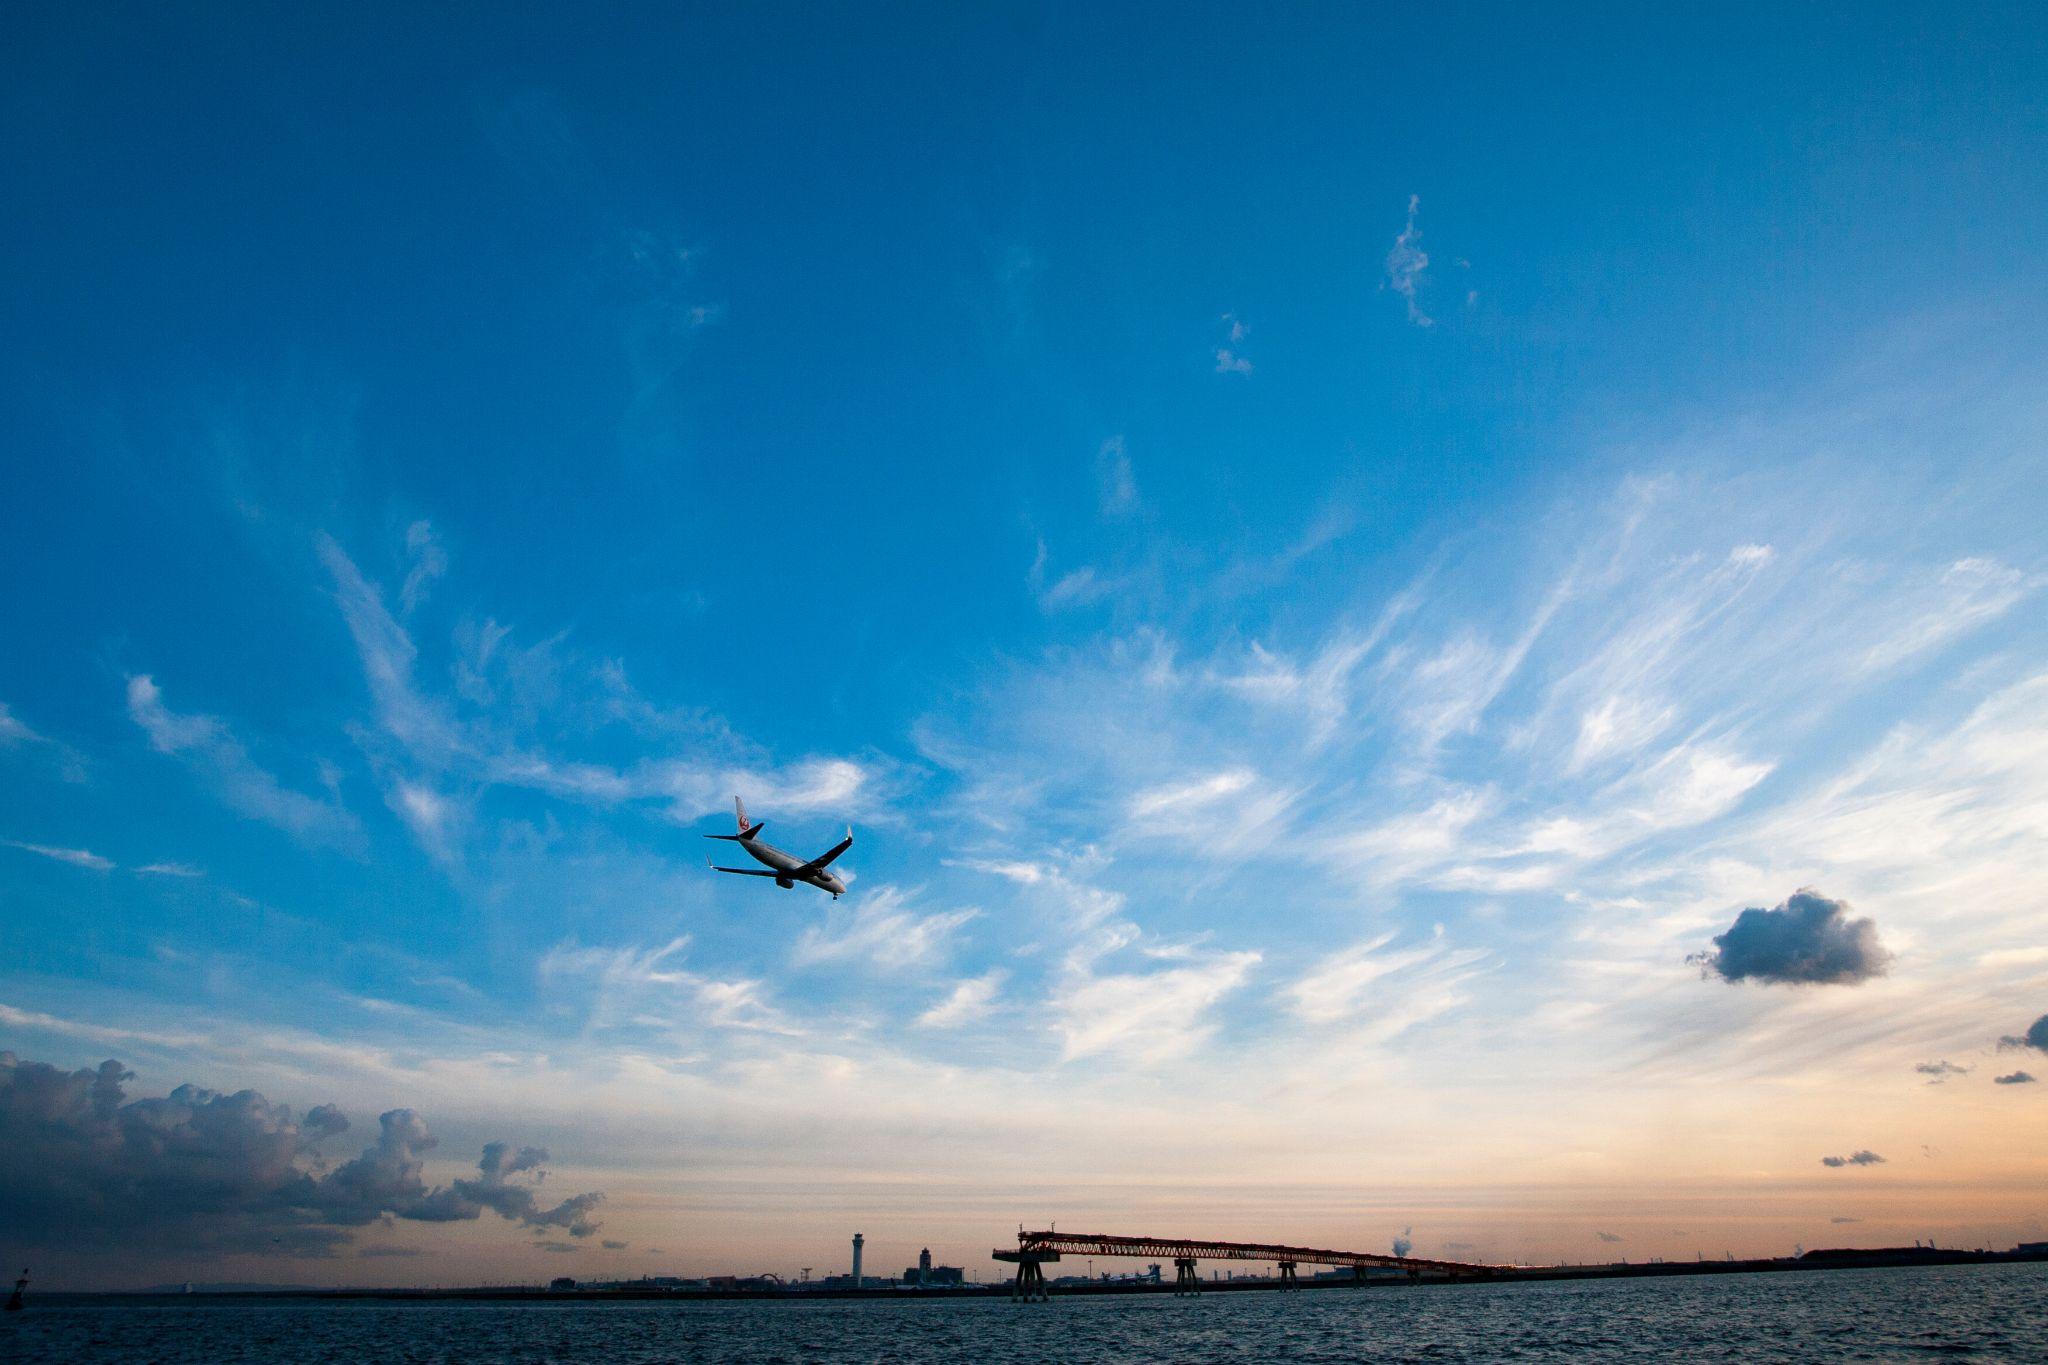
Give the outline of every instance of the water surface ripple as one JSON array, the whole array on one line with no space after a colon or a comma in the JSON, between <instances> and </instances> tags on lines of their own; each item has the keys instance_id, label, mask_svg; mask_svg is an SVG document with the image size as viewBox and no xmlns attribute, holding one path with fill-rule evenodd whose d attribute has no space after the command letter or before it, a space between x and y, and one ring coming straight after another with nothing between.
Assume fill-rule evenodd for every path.
<instances>
[{"instance_id":1,"label":"water surface ripple","mask_svg":"<svg viewBox=\"0 0 2048 1365\"><path fill-rule=\"evenodd\" d=\"M1012 1365L1273 1360L1350 1362L1847 1361L2048 1361L2048 1264L2020 1264L1631 1280L1206 1295L1189 1301L1166 1296L1056 1298L1047 1305L1019 1306L1006 1300L764 1303L456 1303L59 1300L46 1299L0 1323L0 1359L40 1362L539 1362L743 1362L747 1365L797 1365L801 1362L1002 1361Z\"/></svg>"}]
</instances>

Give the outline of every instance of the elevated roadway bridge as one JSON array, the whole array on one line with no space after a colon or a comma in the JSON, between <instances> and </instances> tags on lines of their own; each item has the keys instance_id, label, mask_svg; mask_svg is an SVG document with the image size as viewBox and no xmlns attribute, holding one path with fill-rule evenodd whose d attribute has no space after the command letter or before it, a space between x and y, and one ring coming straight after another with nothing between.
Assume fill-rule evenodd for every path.
<instances>
[{"instance_id":1,"label":"elevated roadway bridge","mask_svg":"<svg viewBox=\"0 0 2048 1365\"><path fill-rule=\"evenodd\" d=\"M1067 1255L1095 1257L1133 1257L1161 1263L1171 1258L1176 1268L1175 1293L1199 1293L1199 1281L1195 1267L1201 1259L1275 1262L1284 1288L1298 1288L1296 1269L1301 1263L1356 1269L1363 1284L1365 1269L1403 1270L1416 1279L1425 1274L1454 1278L1484 1278L1514 1269L1509 1266L1276 1244L1230 1242L1217 1240L1064 1233L1046 1231L1019 1231L1017 1249L995 1249L993 1259L1018 1265L1015 1296L1026 1300L1046 1298L1046 1282L1042 1267Z\"/></svg>"}]
</instances>

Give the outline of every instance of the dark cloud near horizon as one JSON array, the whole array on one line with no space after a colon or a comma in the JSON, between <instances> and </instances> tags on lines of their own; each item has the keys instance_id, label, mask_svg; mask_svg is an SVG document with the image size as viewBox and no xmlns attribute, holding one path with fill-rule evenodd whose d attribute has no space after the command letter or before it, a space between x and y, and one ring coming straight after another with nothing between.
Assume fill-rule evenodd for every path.
<instances>
[{"instance_id":1,"label":"dark cloud near horizon","mask_svg":"<svg viewBox=\"0 0 2048 1365\"><path fill-rule=\"evenodd\" d=\"M1846 1157L1840 1156L1829 1156L1821 1158L1821 1165L1832 1168L1839 1168L1849 1166L1865 1166L1885 1163L1885 1158L1875 1152L1865 1149L1857 1151Z\"/></svg>"},{"instance_id":2,"label":"dark cloud near horizon","mask_svg":"<svg viewBox=\"0 0 2048 1365\"><path fill-rule=\"evenodd\" d=\"M1994 1083L2000 1085L2010 1085L2036 1083L2036 1078L2023 1070L2017 1070L2011 1073L1994 1077Z\"/></svg>"},{"instance_id":3,"label":"dark cloud near horizon","mask_svg":"<svg viewBox=\"0 0 2048 1365\"><path fill-rule=\"evenodd\" d=\"M532 1185L511 1183L514 1176L531 1172L537 1181L546 1175L542 1165L550 1158L546 1149L530 1147L513 1150L509 1143L491 1142L484 1147L477 1179L459 1179L427 1196L413 1212L402 1215L424 1221L456 1221L477 1219L485 1209L532 1228L559 1227L578 1237L587 1237L598 1229L588 1216L602 1200L602 1194L590 1193L574 1196L551 1208L541 1208Z\"/></svg>"},{"instance_id":4,"label":"dark cloud near horizon","mask_svg":"<svg viewBox=\"0 0 2048 1365\"><path fill-rule=\"evenodd\" d=\"M408 1258L421 1256L426 1253L419 1248L390 1245L370 1245L359 1247L355 1253L358 1258Z\"/></svg>"},{"instance_id":5,"label":"dark cloud near horizon","mask_svg":"<svg viewBox=\"0 0 2048 1365\"><path fill-rule=\"evenodd\" d=\"M1727 931L1713 939L1714 951L1691 955L1687 960L1700 966L1704 975L1716 975L1731 983L1747 980L1780 984L1856 984L1886 974L1892 957L1878 939L1875 923L1870 918L1851 919L1847 903L1828 898L1811 888L1802 888L1777 907L1744 909Z\"/></svg>"},{"instance_id":6,"label":"dark cloud near horizon","mask_svg":"<svg viewBox=\"0 0 2048 1365\"><path fill-rule=\"evenodd\" d=\"M162 1098L127 1099L123 1087L133 1076L115 1060L71 1073L0 1051L0 1149L7 1167L0 1185L0 1224L17 1244L84 1251L165 1247L190 1255L257 1253L303 1257L336 1255L360 1228L382 1220L449 1221L477 1219L486 1208L530 1228L562 1228L579 1238L598 1231L589 1216L603 1196L584 1193L544 1210L528 1184L510 1180L530 1171L537 1181L546 1152L492 1143L484 1151L479 1178L430 1189L422 1179L423 1155L438 1144L416 1112L397 1108L381 1115L377 1137L360 1154L322 1173L308 1168L318 1143L348 1130L348 1120L332 1105L317 1106L300 1119L254 1090L224 1093L186 1084Z\"/></svg>"},{"instance_id":7,"label":"dark cloud near horizon","mask_svg":"<svg viewBox=\"0 0 2048 1365\"><path fill-rule=\"evenodd\" d=\"M544 1241L535 1243L536 1248L550 1253L565 1254L574 1253L582 1250L581 1246L575 1243L558 1241Z\"/></svg>"},{"instance_id":8,"label":"dark cloud near horizon","mask_svg":"<svg viewBox=\"0 0 2048 1365\"><path fill-rule=\"evenodd\" d=\"M1914 1068L1915 1072L1932 1078L1926 1083L1931 1085L1940 1084L1951 1076L1970 1074L1972 1067L1956 1065L1944 1059L1936 1062L1917 1064Z\"/></svg>"},{"instance_id":9,"label":"dark cloud near horizon","mask_svg":"<svg viewBox=\"0 0 2048 1365\"><path fill-rule=\"evenodd\" d=\"M609 1239L603 1239L600 1244L603 1249L610 1250L624 1250L629 1248L629 1242Z\"/></svg>"},{"instance_id":10,"label":"dark cloud near horizon","mask_svg":"<svg viewBox=\"0 0 2048 1365\"><path fill-rule=\"evenodd\" d=\"M1392 1255L1399 1257L1407 1257L1414 1246L1411 1239L1412 1227L1405 1227L1403 1232L1394 1238L1392 1242Z\"/></svg>"},{"instance_id":11,"label":"dark cloud near horizon","mask_svg":"<svg viewBox=\"0 0 2048 1365\"><path fill-rule=\"evenodd\" d=\"M1836 1216L1829 1219L1832 1224L1849 1224L1860 1223L1862 1220L1856 1217Z\"/></svg>"},{"instance_id":12,"label":"dark cloud near horizon","mask_svg":"<svg viewBox=\"0 0 2048 1365\"><path fill-rule=\"evenodd\" d=\"M2030 1049L2048 1052L2048 1014L2038 1017L2023 1035L2006 1035L2000 1038L1999 1050Z\"/></svg>"},{"instance_id":13,"label":"dark cloud near horizon","mask_svg":"<svg viewBox=\"0 0 2048 1365\"><path fill-rule=\"evenodd\" d=\"M1603 1231L1599 1231L1595 1234L1602 1243L1621 1243L1626 1240L1622 1236Z\"/></svg>"}]
</instances>

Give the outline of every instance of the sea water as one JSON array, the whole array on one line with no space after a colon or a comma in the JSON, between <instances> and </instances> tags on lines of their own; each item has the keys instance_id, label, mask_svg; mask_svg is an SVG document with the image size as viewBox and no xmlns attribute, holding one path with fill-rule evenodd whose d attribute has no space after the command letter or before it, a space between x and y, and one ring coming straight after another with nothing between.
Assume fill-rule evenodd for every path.
<instances>
[{"instance_id":1,"label":"sea water","mask_svg":"<svg viewBox=\"0 0 2048 1365\"><path fill-rule=\"evenodd\" d=\"M1012 1365L1094 1362L1320 1361L1371 1362L2048 1361L2048 1264L2011 1264L1645 1279L1216 1293L1185 1299L1168 1296L1071 1296L1032 1306L991 1299L502 1303L45 1298L0 1322L0 1360L41 1362L612 1362L790 1362L1000 1361Z\"/></svg>"}]
</instances>

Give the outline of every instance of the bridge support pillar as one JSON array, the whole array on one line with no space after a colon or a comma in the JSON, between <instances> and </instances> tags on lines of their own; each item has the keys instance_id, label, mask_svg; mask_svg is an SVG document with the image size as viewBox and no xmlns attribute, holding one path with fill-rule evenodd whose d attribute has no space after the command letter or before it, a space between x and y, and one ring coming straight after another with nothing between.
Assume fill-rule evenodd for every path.
<instances>
[{"instance_id":1,"label":"bridge support pillar","mask_svg":"<svg viewBox=\"0 0 2048 1365\"><path fill-rule=\"evenodd\" d=\"M1200 1283L1196 1274L1196 1259L1188 1257L1175 1258L1176 1274L1175 1296L1192 1296L1200 1293Z\"/></svg>"},{"instance_id":2,"label":"bridge support pillar","mask_svg":"<svg viewBox=\"0 0 2048 1365\"><path fill-rule=\"evenodd\" d=\"M1027 1259L1020 1262L1012 1296L1024 1302L1047 1302L1049 1297L1042 1265L1037 1259Z\"/></svg>"},{"instance_id":3,"label":"bridge support pillar","mask_svg":"<svg viewBox=\"0 0 2048 1365\"><path fill-rule=\"evenodd\" d=\"M1057 1262L1062 1258L1059 1252L1021 1246L1017 1251L999 1249L992 1254L994 1260L1015 1264L1017 1269L1012 1288L1013 1302L1045 1302L1048 1297L1047 1285L1042 1266L1047 1262Z\"/></svg>"},{"instance_id":4,"label":"bridge support pillar","mask_svg":"<svg viewBox=\"0 0 2048 1365\"><path fill-rule=\"evenodd\" d=\"M1297 1262L1291 1261L1282 1261L1277 1263L1281 1282L1282 1290L1298 1290Z\"/></svg>"}]
</instances>

